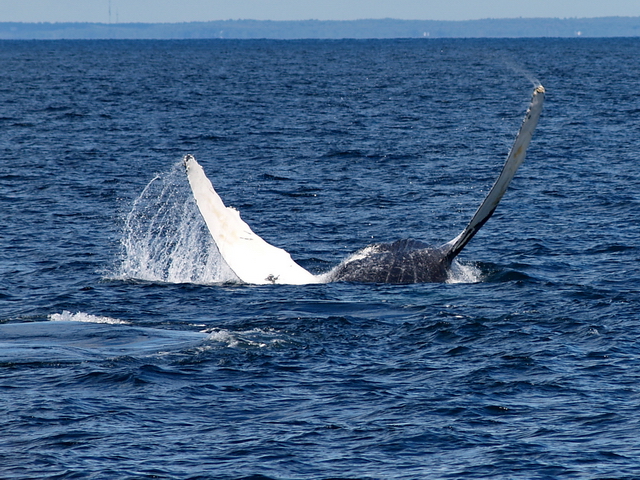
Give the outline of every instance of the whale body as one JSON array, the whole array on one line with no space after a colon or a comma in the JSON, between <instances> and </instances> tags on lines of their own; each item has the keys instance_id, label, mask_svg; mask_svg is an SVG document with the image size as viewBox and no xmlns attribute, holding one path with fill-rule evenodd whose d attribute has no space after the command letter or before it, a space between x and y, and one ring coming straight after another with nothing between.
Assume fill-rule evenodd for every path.
<instances>
[{"instance_id":1,"label":"whale body","mask_svg":"<svg viewBox=\"0 0 640 480\"><path fill-rule=\"evenodd\" d=\"M223 259L242 282L253 284L304 284L343 281L350 282L403 284L447 281L452 263L455 258L493 214L525 156L542 110L545 92L544 87L540 85L534 89L531 101L522 124L500 174L489 192L463 231L452 240L438 247L430 246L418 240L408 239L370 245L352 255L328 272L321 275L313 275L295 262L286 251L269 244L251 230L235 209L225 206L201 167L192 155L186 155L183 160L194 198Z\"/></svg>"}]
</instances>

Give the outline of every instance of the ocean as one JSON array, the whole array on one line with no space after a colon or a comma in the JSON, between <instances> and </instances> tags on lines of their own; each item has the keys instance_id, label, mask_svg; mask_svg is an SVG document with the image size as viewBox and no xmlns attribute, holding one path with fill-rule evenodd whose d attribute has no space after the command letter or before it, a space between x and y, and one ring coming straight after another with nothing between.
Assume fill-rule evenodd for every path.
<instances>
[{"instance_id":1,"label":"ocean","mask_svg":"<svg viewBox=\"0 0 640 480\"><path fill-rule=\"evenodd\" d=\"M0 479L463 479L640 478L640 88L640 39L528 39L69 41L0 41L0 412ZM452 282L403 285L338 282L308 285L247 285L235 282L221 259L192 198L181 162L184 155L194 154L226 204L235 207L253 230L313 273L324 273L366 244L412 238L440 246L462 231L499 173L538 81L547 91L544 109L526 159L493 217L458 257L461 272Z\"/></svg>"}]
</instances>

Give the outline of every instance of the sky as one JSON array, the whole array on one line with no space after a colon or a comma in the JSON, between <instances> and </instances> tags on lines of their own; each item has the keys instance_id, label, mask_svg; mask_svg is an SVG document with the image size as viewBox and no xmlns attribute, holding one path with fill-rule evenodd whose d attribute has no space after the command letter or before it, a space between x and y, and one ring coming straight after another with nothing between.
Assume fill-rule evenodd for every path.
<instances>
[{"instance_id":1,"label":"sky","mask_svg":"<svg viewBox=\"0 0 640 480\"><path fill-rule=\"evenodd\" d=\"M640 16L640 0L0 0L0 22L35 22L164 23L240 19L273 20L346 20L384 18L415 20L467 20L489 18L541 17L574 18L613 16Z\"/></svg>"}]
</instances>

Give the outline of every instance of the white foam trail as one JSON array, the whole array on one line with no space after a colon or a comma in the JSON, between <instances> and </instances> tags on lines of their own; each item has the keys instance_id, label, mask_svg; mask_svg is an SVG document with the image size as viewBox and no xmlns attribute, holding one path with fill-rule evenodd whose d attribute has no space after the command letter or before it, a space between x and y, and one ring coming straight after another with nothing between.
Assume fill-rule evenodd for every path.
<instances>
[{"instance_id":1,"label":"white foam trail","mask_svg":"<svg viewBox=\"0 0 640 480\"><path fill-rule=\"evenodd\" d=\"M129 322L104 316L97 316L82 312L72 313L66 310L61 313L50 314L47 318L51 321L69 321L89 323L108 324L129 324Z\"/></svg>"},{"instance_id":2,"label":"white foam trail","mask_svg":"<svg viewBox=\"0 0 640 480\"><path fill-rule=\"evenodd\" d=\"M182 164L180 161L167 173L158 175L152 179L134 203L131 211L126 218L122 242L123 254L118 278L175 283L187 283L208 284L239 281L223 260L198 210L186 178Z\"/></svg>"}]
</instances>

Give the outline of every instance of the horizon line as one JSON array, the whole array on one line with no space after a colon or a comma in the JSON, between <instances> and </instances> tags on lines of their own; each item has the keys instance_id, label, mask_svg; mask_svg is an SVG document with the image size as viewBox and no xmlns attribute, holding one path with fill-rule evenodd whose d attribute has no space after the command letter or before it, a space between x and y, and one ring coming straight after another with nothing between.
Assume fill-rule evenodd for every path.
<instances>
[{"instance_id":1,"label":"horizon line","mask_svg":"<svg viewBox=\"0 0 640 480\"><path fill-rule=\"evenodd\" d=\"M640 16L626 16L614 15L612 16L581 17L489 17L473 19L457 20L417 19L406 19L389 17L379 18L367 18L344 20L329 20L309 19L287 20L253 19L249 18L206 20L197 20L177 22L106 22L84 21L10 21L0 22L0 24L33 24L38 25L47 24L51 25L62 24L73 24L112 25L171 25L212 23L215 22L267 22L282 23L305 22L351 22L374 21L426 22L435 22L458 23L483 21L492 20L585 20L606 19L640 19Z\"/></svg>"}]
</instances>

